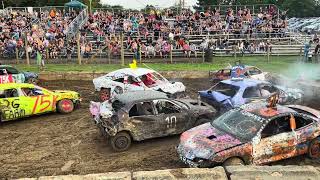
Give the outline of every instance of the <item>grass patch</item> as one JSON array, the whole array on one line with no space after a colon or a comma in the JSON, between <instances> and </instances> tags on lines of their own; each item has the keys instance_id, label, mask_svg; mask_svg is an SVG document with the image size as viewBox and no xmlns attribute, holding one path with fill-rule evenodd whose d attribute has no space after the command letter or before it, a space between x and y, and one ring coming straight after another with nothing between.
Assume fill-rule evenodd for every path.
<instances>
[{"instance_id":1,"label":"grass patch","mask_svg":"<svg viewBox=\"0 0 320 180\"><path fill-rule=\"evenodd\" d=\"M213 57L213 63L176 63L172 64L158 63L151 63L145 64L149 67L158 71L204 71L215 70L226 67L229 63L233 65L236 60L234 57ZM289 67L300 59L300 57L294 56L270 56L270 61L268 64L266 56L255 56L251 57L238 57L237 60L241 60L242 63L256 66L266 71L273 72L279 72L289 68ZM108 72L125 67L129 67L128 65L122 66L119 64L86 64L82 65L72 64L47 64L45 71L52 72L104 72ZM15 66L20 70L27 71L39 72L38 67L35 65L28 66L20 64ZM138 63L138 67L146 67L143 65Z\"/></svg>"}]
</instances>

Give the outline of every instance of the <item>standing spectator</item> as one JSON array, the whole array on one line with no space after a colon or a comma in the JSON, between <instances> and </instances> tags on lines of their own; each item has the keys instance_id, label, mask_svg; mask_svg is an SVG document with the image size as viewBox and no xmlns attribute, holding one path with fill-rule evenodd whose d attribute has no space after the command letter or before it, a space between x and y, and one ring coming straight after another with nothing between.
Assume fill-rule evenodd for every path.
<instances>
[{"instance_id":1,"label":"standing spectator","mask_svg":"<svg viewBox=\"0 0 320 180\"><path fill-rule=\"evenodd\" d=\"M67 45L67 59L70 60L71 60L72 53L73 51L73 47L70 41Z\"/></svg>"},{"instance_id":2,"label":"standing spectator","mask_svg":"<svg viewBox=\"0 0 320 180\"><path fill-rule=\"evenodd\" d=\"M190 44L190 49L191 53L194 53L196 59L197 57L197 48L195 44L193 43Z\"/></svg>"},{"instance_id":3,"label":"standing spectator","mask_svg":"<svg viewBox=\"0 0 320 180\"><path fill-rule=\"evenodd\" d=\"M311 47L312 41L309 41L306 45L305 43L304 50L304 61L307 61L308 59L309 52Z\"/></svg>"},{"instance_id":4,"label":"standing spectator","mask_svg":"<svg viewBox=\"0 0 320 180\"><path fill-rule=\"evenodd\" d=\"M316 45L314 54L315 56L315 62L318 63L319 63L320 49L320 42L319 40L317 45Z\"/></svg>"}]
</instances>

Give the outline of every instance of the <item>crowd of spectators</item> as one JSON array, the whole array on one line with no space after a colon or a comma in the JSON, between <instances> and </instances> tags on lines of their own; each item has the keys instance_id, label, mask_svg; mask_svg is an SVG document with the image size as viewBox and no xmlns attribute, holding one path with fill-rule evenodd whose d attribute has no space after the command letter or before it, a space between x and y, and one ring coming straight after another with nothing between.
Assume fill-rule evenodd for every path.
<instances>
[{"instance_id":1,"label":"crowd of spectators","mask_svg":"<svg viewBox=\"0 0 320 180\"><path fill-rule=\"evenodd\" d=\"M35 57L37 51L41 51L44 57L48 56L53 59L58 57L58 54L66 50L65 46L66 38L66 34L68 26L73 19L77 16L77 11L53 10L47 11L45 10L40 13L36 11L31 12L27 12L13 11L8 14L1 17L0 21L1 25L0 32L0 41L2 49L1 49L3 56L15 56L15 50L17 47L20 56L25 55L25 40L28 46L27 51L31 57Z\"/></svg>"},{"instance_id":2,"label":"crowd of spectators","mask_svg":"<svg viewBox=\"0 0 320 180\"><path fill-rule=\"evenodd\" d=\"M121 46L119 40L120 40L119 33L124 32L125 38L125 49L137 56L141 51L142 57L148 58L155 56L166 57L173 50L179 49L183 51L185 55L190 57L191 54L197 55L196 51L204 48L198 43L191 43L186 36L193 35L217 35L217 40L221 34L224 38L227 35L232 35L236 38L265 37L283 37L287 27L287 20L285 12L279 15L275 6L270 6L265 8L261 8L254 14L247 7L239 8L235 13L233 9L229 8L225 12L221 12L218 8L210 9L204 12L193 12L187 9L183 10L179 14L175 14L172 10L167 10L163 12L151 11L150 13L136 12L127 12L123 11L118 13L107 11L97 11L90 15L88 21L82 29L82 36L92 36L93 47L100 47L107 46L107 49L111 51L110 55L119 55ZM266 41L261 43L267 43Z\"/></svg>"},{"instance_id":3,"label":"crowd of spectators","mask_svg":"<svg viewBox=\"0 0 320 180\"><path fill-rule=\"evenodd\" d=\"M215 48L221 49L231 47L225 35L232 35L236 38L244 38L256 36L267 37L282 37L287 27L287 21L285 13L279 14L276 6L268 6L257 10L253 13L251 9L244 7L236 9L228 8L225 12L217 8L209 9L204 12L195 12L185 9L178 13L168 9L161 12L156 10L152 10L148 13L144 12L135 12L121 11L115 12L98 10L90 14L87 22L81 27L80 48L83 57L88 58L93 54L93 50L102 48L107 49L109 54L113 56L120 56L121 40L119 34L123 31L124 37L124 49L132 53L137 57L141 55L145 58L150 58L156 56L167 57L172 50L182 50L185 55L189 57L193 54L197 57L197 52L206 48L205 43L201 43L203 35L217 35L216 38ZM5 16L1 16L0 23L1 27L0 35L1 51L13 54L17 46L19 51L24 52L24 41L22 33L26 32L28 46L27 51L31 57L35 57L36 51L40 51L45 57L56 58L61 54L68 57L75 51L77 44L75 38L68 40L66 38L67 29L72 20L78 15L79 11L53 10L48 11L36 12L31 13L14 11ZM248 48L245 42L240 42L236 45L241 49L262 49L260 43L250 42L249 45L255 48ZM198 41L192 41L187 38L189 35L199 36Z\"/></svg>"}]
</instances>

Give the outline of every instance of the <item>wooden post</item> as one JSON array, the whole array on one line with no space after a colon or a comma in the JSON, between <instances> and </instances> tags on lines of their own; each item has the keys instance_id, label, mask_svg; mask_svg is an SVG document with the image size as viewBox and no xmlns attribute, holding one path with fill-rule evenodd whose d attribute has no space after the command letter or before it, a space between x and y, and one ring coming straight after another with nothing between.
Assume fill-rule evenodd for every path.
<instances>
[{"instance_id":1,"label":"wooden post","mask_svg":"<svg viewBox=\"0 0 320 180\"><path fill-rule=\"evenodd\" d=\"M19 54L17 46L15 49L16 55L16 63L19 64Z\"/></svg>"},{"instance_id":2,"label":"wooden post","mask_svg":"<svg viewBox=\"0 0 320 180\"><path fill-rule=\"evenodd\" d=\"M108 61L110 65L111 63L111 58L110 55L111 57L111 52L108 46L107 50L108 56Z\"/></svg>"},{"instance_id":3,"label":"wooden post","mask_svg":"<svg viewBox=\"0 0 320 180\"><path fill-rule=\"evenodd\" d=\"M28 43L27 36L27 32L25 32L25 44L26 58L26 62L29 67L30 65L30 63L28 49Z\"/></svg>"},{"instance_id":4,"label":"wooden post","mask_svg":"<svg viewBox=\"0 0 320 180\"><path fill-rule=\"evenodd\" d=\"M270 61L270 46L267 46L267 60L269 64Z\"/></svg>"},{"instance_id":5,"label":"wooden post","mask_svg":"<svg viewBox=\"0 0 320 180\"><path fill-rule=\"evenodd\" d=\"M202 58L203 64L205 61L205 59L204 48L202 48Z\"/></svg>"},{"instance_id":6,"label":"wooden post","mask_svg":"<svg viewBox=\"0 0 320 180\"><path fill-rule=\"evenodd\" d=\"M122 32L120 36L121 50L121 65L124 66L125 66L124 57L124 46L123 42L124 36L123 38L123 34Z\"/></svg>"},{"instance_id":7,"label":"wooden post","mask_svg":"<svg viewBox=\"0 0 320 180\"><path fill-rule=\"evenodd\" d=\"M170 44L170 59L171 65L173 62L173 47L171 43Z\"/></svg>"},{"instance_id":8,"label":"wooden post","mask_svg":"<svg viewBox=\"0 0 320 180\"><path fill-rule=\"evenodd\" d=\"M80 61L82 61L81 58L82 58L81 55L81 51L80 38L80 34L78 31L77 36L77 53L78 59L78 63L80 66L82 62Z\"/></svg>"},{"instance_id":9,"label":"wooden post","mask_svg":"<svg viewBox=\"0 0 320 180\"><path fill-rule=\"evenodd\" d=\"M139 59L140 65L142 60L141 54L142 56L141 49L141 43L139 46Z\"/></svg>"},{"instance_id":10,"label":"wooden post","mask_svg":"<svg viewBox=\"0 0 320 180\"><path fill-rule=\"evenodd\" d=\"M234 57L235 61L237 57L237 46L235 45L233 45L232 50L233 48Z\"/></svg>"},{"instance_id":11,"label":"wooden post","mask_svg":"<svg viewBox=\"0 0 320 180\"><path fill-rule=\"evenodd\" d=\"M45 48L46 52L46 58L48 61L49 57L49 54L48 47Z\"/></svg>"}]
</instances>

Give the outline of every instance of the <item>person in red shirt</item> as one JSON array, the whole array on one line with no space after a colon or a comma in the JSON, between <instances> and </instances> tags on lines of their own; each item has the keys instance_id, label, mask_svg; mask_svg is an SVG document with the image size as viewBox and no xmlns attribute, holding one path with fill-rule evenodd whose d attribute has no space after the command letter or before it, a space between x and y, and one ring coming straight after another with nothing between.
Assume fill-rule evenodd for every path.
<instances>
[{"instance_id":1,"label":"person in red shirt","mask_svg":"<svg viewBox=\"0 0 320 180\"><path fill-rule=\"evenodd\" d=\"M143 75L141 79L144 84L148 87L153 84L155 83L153 79L152 81L151 74L149 73L145 75Z\"/></svg>"}]
</instances>

